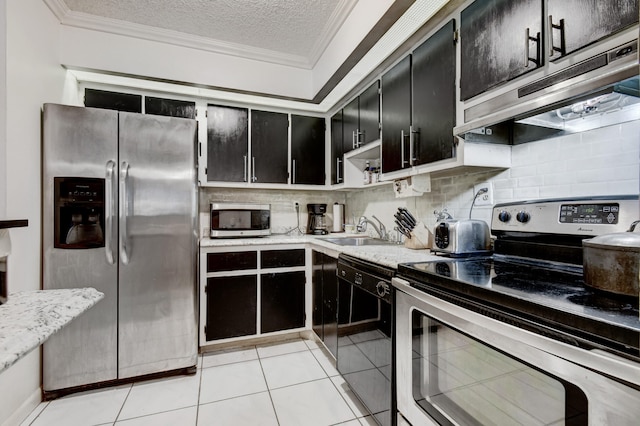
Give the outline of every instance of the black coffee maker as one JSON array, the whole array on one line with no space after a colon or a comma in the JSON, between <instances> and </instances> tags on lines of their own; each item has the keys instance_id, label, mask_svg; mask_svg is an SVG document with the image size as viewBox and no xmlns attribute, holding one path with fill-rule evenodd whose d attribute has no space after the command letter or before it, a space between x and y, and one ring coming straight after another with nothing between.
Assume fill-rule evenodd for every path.
<instances>
[{"instance_id":1,"label":"black coffee maker","mask_svg":"<svg viewBox=\"0 0 640 426\"><path fill-rule=\"evenodd\" d=\"M308 219L307 234L316 235L324 235L328 234L325 215L327 207L327 204L307 204L308 212Z\"/></svg>"}]
</instances>

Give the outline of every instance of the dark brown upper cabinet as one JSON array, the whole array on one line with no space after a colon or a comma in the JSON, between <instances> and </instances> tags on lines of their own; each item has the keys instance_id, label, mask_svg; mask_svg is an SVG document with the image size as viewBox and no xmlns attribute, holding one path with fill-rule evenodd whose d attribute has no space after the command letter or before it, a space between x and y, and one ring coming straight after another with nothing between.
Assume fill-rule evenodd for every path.
<instances>
[{"instance_id":1,"label":"dark brown upper cabinet","mask_svg":"<svg viewBox=\"0 0 640 426\"><path fill-rule=\"evenodd\" d=\"M291 114L291 170L292 176L291 183L296 184L321 185L325 185L325 119L321 117L315 117L296 115Z\"/></svg>"},{"instance_id":2,"label":"dark brown upper cabinet","mask_svg":"<svg viewBox=\"0 0 640 426\"><path fill-rule=\"evenodd\" d=\"M380 138L380 82L377 80L343 108L343 147L345 153L363 146Z\"/></svg>"},{"instance_id":3,"label":"dark brown upper cabinet","mask_svg":"<svg viewBox=\"0 0 640 426\"><path fill-rule=\"evenodd\" d=\"M288 114L282 113L252 110L251 115L251 160L249 165L250 171L250 181L256 183L281 183L286 184L288 180L287 166L288 162L288 133L289 123Z\"/></svg>"},{"instance_id":4,"label":"dark brown upper cabinet","mask_svg":"<svg viewBox=\"0 0 640 426\"><path fill-rule=\"evenodd\" d=\"M543 65L542 49L543 45L543 0L477 0L461 12L460 36L461 44L461 65L460 98L464 101L500 84L525 74Z\"/></svg>"},{"instance_id":5,"label":"dark brown upper cabinet","mask_svg":"<svg viewBox=\"0 0 640 426\"><path fill-rule=\"evenodd\" d=\"M549 34L549 56L551 60L556 60L628 27L638 23L639 9L638 0L548 0L547 21L547 34Z\"/></svg>"},{"instance_id":6,"label":"dark brown upper cabinet","mask_svg":"<svg viewBox=\"0 0 640 426\"><path fill-rule=\"evenodd\" d=\"M247 182L248 174L247 166L248 152L248 109L224 106L208 105L207 110L207 167L206 171L207 181L240 182Z\"/></svg>"},{"instance_id":7,"label":"dark brown upper cabinet","mask_svg":"<svg viewBox=\"0 0 640 426\"><path fill-rule=\"evenodd\" d=\"M331 184L337 184L344 183L344 160L343 156L344 152L343 143L343 110L341 110L332 116L331 121Z\"/></svg>"}]
</instances>

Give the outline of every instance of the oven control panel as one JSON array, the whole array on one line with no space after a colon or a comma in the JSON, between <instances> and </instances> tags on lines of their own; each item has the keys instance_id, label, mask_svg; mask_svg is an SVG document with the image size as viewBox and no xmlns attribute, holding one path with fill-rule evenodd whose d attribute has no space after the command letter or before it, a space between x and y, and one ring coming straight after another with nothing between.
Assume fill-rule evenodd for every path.
<instances>
[{"instance_id":1,"label":"oven control panel","mask_svg":"<svg viewBox=\"0 0 640 426\"><path fill-rule=\"evenodd\" d=\"M495 235L501 232L519 232L593 236L610 233L627 231L633 222L640 219L640 201L637 194L627 196L610 196L583 198L541 200L499 204L494 207L492 216L491 229Z\"/></svg>"},{"instance_id":2,"label":"oven control panel","mask_svg":"<svg viewBox=\"0 0 640 426\"><path fill-rule=\"evenodd\" d=\"M617 224L620 210L620 203L607 203L603 204L562 204L560 207L559 218L559 222L563 223L586 224Z\"/></svg>"}]
</instances>

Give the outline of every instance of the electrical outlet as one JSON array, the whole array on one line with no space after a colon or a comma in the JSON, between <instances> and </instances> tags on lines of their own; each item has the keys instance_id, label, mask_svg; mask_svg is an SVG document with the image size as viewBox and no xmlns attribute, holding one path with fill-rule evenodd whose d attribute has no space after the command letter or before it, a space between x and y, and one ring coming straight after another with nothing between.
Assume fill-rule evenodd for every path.
<instances>
[{"instance_id":1,"label":"electrical outlet","mask_svg":"<svg viewBox=\"0 0 640 426\"><path fill-rule=\"evenodd\" d=\"M493 192L493 187L492 182L488 181L474 186L474 196L482 189L486 187L487 191L479 195L478 196L475 201L475 206L486 206L493 205L494 201Z\"/></svg>"}]
</instances>

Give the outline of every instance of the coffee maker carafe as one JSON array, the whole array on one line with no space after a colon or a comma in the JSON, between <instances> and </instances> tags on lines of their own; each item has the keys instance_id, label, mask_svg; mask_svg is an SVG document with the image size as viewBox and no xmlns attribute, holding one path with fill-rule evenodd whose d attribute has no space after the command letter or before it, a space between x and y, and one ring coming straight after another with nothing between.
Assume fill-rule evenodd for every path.
<instances>
[{"instance_id":1,"label":"coffee maker carafe","mask_svg":"<svg viewBox=\"0 0 640 426\"><path fill-rule=\"evenodd\" d=\"M324 235L328 234L325 215L327 206L327 204L307 204L309 218L308 219L307 234L318 235Z\"/></svg>"}]
</instances>

